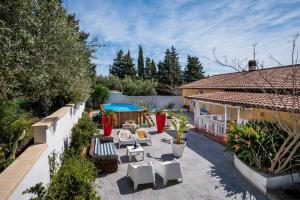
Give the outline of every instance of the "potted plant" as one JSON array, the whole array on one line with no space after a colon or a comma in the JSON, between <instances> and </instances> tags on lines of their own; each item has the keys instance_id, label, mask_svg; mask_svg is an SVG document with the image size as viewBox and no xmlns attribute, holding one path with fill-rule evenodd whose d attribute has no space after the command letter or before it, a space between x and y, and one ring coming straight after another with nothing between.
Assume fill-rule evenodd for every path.
<instances>
[{"instance_id":1,"label":"potted plant","mask_svg":"<svg viewBox=\"0 0 300 200\"><path fill-rule=\"evenodd\" d=\"M164 131L166 123L166 112L163 112L165 111L161 108L159 109L157 109L156 114L156 121L157 131L158 133L162 133Z\"/></svg>"},{"instance_id":2,"label":"potted plant","mask_svg":"<svg viewBox=\"0 0 300 200\"><path fill-rule=\"evenodd\" d=\"M179 115L177 115L171 122L176 132L176 135L173 141L172 142L172 147L173 155L177 157L182 157L186 143L182 138L183 135L186 131L187 133L188 123L188 116L181 114Z\"/></svg>"},{"instance_id":3,"label":"potted plant","mask_svg":"<svg viewBox=\"0 0 300 200\"><path fill-rule=\"evenodd\" d=\"M167 121L166 125L169 129L172 125L171 121L172 121L175 115L175 113L173 112L167 112Z\"/></svg>"},{"instance_id":4,"label":"potted plant","mask_svg":"<svg viewBox=\"0 0 300 200\"><path fill-rule=\"evenodd\" d=\"M102 113L102 125L105 137L106 136L110 136L112 131L113 125L113 111L109 110L103 110Z\"/></svg>"}]
</instances>

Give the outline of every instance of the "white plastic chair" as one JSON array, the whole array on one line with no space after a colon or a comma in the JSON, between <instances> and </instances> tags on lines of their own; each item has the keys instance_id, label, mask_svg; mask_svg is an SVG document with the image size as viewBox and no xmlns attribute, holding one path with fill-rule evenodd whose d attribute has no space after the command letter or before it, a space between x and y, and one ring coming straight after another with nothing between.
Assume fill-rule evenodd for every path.
<instances>
[{"instance_id":1,"label":"white plastic chair","mask_svg":"<svg viewBox=\"0 0 300 200\"><path fill-rule=\"evenodd\" d=\"M140 184L153 183L154 187L156 186L155 181L155 174L153 165L151 161L149 161L144 164L135 165L130 163L128 165L127 176L129 176L132 180L134 184L134 190L137 190L138 185Z\"/></svg>"},{"instance_id":2,"label":"white plastic chair","mask_svg":"<svg viewBox=\"0 0 300 200\"><path fill-rule=\"evenodd\" d=\"M119 149L121 145L134 145L135 143L135 136L128 130L121 130L119 133Z\"/></svg>"},{"instance_id":3,"label":"white plastic chair","mask_svg":"<svg viewBox=\"0 0 300 200\"><path fill-rule=\"evenodd\" d=\"M181 164L175 157L172 161L160 162L159 162L155 165L156 171L162 178L163 180L163 185L166 185L168 180L179 179L181 179L181 182L183 182L182 169Z\"/></svg>"},{"instance_id":4,"label":"white plastic chair","mask_svg":"<svg viewBox=\"0 0 300 200\"><path fill-rule=\"evenodd\" d=\"M147 130L143 129L139 129L137 130L136 130L135 134L137 143L141 144L144 143L152 145L152 140L151 135ZM146 135L146 137L144 138L140 138L137 133L138 130L142 130L145 131Z\"/></svg>"}]
</instances>

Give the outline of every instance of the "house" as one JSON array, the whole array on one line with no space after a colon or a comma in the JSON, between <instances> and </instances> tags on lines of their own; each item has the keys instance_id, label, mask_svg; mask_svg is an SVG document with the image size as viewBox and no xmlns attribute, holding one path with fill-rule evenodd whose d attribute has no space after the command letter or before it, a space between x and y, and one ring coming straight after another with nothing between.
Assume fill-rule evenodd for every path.
<instances>
[{"instance_id":1,"label":"house","mask_svg":"<svg viewBox=\"0 0 300 200\"><path fill-rule=\"evenodd\" d=\"M248 70L246 71L231 73L216 75L187 84L180 87L183 96L185 100L185 104L190 106L190 109L194 112L195 126L200 129L219 137L225 137L228 123L227 121L239 123L252 119L262 119L270 121L280 120L286 122L289 126L291 123L292 115L297 117L298 123L300 123L300 65L286 66L261 69L257 69L256 62L252 60L248 64Z\"/></svg>"}]
</instances>

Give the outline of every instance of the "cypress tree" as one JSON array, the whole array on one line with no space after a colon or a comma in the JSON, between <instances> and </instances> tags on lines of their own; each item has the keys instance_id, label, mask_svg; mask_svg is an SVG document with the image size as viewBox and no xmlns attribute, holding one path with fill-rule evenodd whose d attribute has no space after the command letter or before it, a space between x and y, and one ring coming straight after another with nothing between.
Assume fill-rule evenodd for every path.
<instances>
[{"instance_id":1,"label":"cypress tree","mask_svg":"<svg viewBox=\"0 0 300 200\"><path fill-rule=\"evenodd\" d=\"M138 70L137 68L138 72L138 76L143 79L145 75L144 60L143 54L143 50L140 44L139 46L138 61Z\"/></svg>"},{"instance_id":2,"label":"cypress tree","mask_svg":"<svg viewBox=\"0 0 300 200\"><path fill-rule=\"evenodd\" d=\"M185 68L183 78L185 83L187 83L195 81L205 77L204 74L202 63L200 62L198 57L193 57L189 55L188 54L187 60L187 64Z\"/></svg>"}]
</instances>

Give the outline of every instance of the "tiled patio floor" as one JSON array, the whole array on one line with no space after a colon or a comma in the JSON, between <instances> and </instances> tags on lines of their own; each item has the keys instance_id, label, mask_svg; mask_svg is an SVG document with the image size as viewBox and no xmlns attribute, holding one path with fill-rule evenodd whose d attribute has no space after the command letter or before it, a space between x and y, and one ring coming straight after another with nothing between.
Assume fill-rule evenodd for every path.
<instances>
[{"instance_id":1,"label":"tiled patio floor","mask_svg":"<svg viewBox=\"0 0 300 200\"><path fill-rule=\"evenodd\" d=\"M162 179L156 174L156 188L151 184L139 185L137 191L133 191L133 184L130 178L126 177L127 167L129 160L126 154L126 146L120 148L117 152L122 162L119 166L117 173L100 174L96 181L95 186L100 195L103 200L135 199L144 200L178 200L203 199L207 200L216 199L220 200L227 199L267 199L265 196L244 179L235 169L232 162L232 156L229 152L224 152L224 147L197 133L189 130L187 145L183 157L179 159L182 164L183 172L183 184L176 181L169 181L166 187L162 185ZM170 137L174 134L174 131L167 131L166 133L158 134L153 127L151 132L153 140L153 146L143 146L145 153L145 160L151 160L153 163L173 159L171 145L161 141L161 138ZM119 142L116 128L113 133L115 143ZM141 159L142 155L132 159L132 163L140 163L136 159Z\"/></svg>"}]
</instances>

